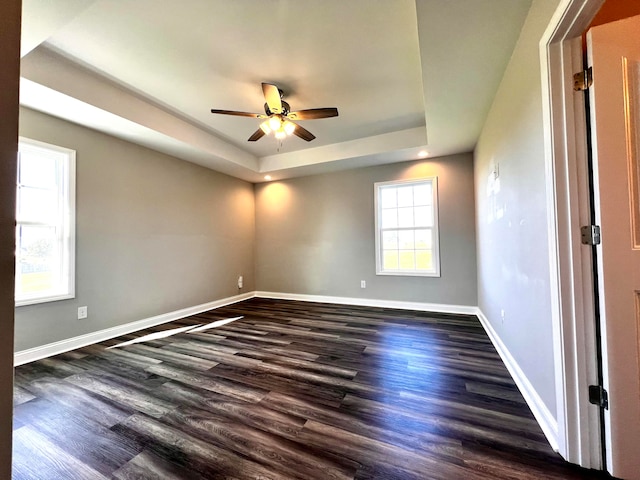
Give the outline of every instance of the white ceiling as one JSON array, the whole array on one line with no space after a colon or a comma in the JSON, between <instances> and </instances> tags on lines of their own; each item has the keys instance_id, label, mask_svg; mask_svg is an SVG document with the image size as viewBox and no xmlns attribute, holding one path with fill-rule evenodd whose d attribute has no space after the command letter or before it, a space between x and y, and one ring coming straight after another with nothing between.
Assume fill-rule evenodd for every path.
<instances>
[{"instance_id":1,"label":"white ceiling","mask_svg":"<svg viewBox=\"0 0 640 480\"><path fill-rule=\"evenodd\" d=\"M21 104L250 181L262 181L267 172L275 179L413 159L424 149L430 157L472 151L532 0L185 0L179 3L174 0L23 0L23 23ZM262 81L278 84L293 110L336 106L341 114L335 118L299 122L318 137L308 143L294 136L279 142L270 136L252 144L246 140L258 127L261 120L210 114L211 108L263 113Z\"/></svg>"}]
</instances>

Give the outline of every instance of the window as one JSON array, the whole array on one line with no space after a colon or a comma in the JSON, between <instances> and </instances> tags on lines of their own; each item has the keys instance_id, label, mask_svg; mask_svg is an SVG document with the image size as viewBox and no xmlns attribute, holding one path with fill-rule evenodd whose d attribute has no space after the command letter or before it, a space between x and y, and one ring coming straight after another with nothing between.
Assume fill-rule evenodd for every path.
<instances>
[{"instance_id":1,"label":"window","mask_svg":"<svg viewBox=\"0 0 640 480\"><path fill-rule=\"evenodd\" d=\"M437 177L416 180L375 183L376 219L376 249L377 255L376 264L377 274L386 275L440 276L437 206Z\"/></svg>"},{"instance_id":2,"label":"window","mask_svg":"<svg viewBox=\"0 0 640 480\"><path fill-rule=\"evenodd\" d=\"M16 261L15 296L16 306L59 300L74 297L75 211L75 151L23 138L19 140L17 188Z\"/></svg>"}]
</instances>

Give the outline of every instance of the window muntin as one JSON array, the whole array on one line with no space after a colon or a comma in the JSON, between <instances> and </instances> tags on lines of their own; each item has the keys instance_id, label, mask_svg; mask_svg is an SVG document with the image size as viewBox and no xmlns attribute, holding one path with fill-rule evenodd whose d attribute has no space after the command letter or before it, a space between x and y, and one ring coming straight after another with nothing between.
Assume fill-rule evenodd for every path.
<instances>
[{"instance_id":1,"label":"window muntin","mask_svg":"<svg viewBox=\"0 0 640 480\"><path fill-rule=\"evenodd\" d=\"M75 213L75 151L60 147L20 137L19 145L16 210L16 255L15 300L17 306L39 303L74 297L74 265L75 243L74 235Z\"/></svg>"},{"instance_id":2,"label":"window muntin","mask_svg":"<svg viewBox=\"0 0 640 480\"><path fill-rule=\"evenodd\" d=\"M375 183L376 215L376 264L377 274L388 275L439 276L439 252L437 210L437 177L415 180Z\"/></svg>"}]
</instances>

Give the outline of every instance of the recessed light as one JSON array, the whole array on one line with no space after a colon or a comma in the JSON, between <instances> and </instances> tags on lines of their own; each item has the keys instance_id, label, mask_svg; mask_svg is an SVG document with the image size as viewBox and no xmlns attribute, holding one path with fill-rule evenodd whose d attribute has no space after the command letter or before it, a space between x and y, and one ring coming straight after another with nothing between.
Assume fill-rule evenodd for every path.
<instances>
[{"instance_id":1,"label":"recessed light","mask_svg":"<svg viewBox=\"0 0 640 480\"><path fill-rule=\"evenodd\" d=\"M428 152L426 150L422 150L418 152L418 157L423 158L427 157L428 156Z\"/></svg>"},{"instance_id":2,"label":"recessed light","mask_svg":"<svg viewBox=\"0 0 640 480\"><path fill-rule=\"evenodd\" d=\"M272 179L273 178L269 175L265 175L264 178L264 179L268 181Z\"/></svg>"}]
</instances>

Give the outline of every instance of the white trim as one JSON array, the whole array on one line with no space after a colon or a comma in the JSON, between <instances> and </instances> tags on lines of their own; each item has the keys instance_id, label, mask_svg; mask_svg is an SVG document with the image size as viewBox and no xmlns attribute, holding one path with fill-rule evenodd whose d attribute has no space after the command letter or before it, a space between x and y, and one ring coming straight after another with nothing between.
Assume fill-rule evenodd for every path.
<instances>
[{"instance_id":1,"label":"white trim","mask_svg":"<svg viewBox=\"0 0 640 480\"><path fill-rule=\"evenodd\" d=\"M255 297L254 293L250 292L186 308L102 330L60 341L14 353L14 367L62 353L147 328L166 323L199 313L218 308Z\"/></svg>"},{"instance_id":2,"label":"white trim","mask_svg":"<svg viewBox=\"0 0 640 480\"><path fill-rule=\"evenodd\" d=\"M558 424L524 373L497 334L485 316L477 306L441 304L358 298L259 291L254 291L210 302L98 331L26 350L14 353L14 366L21 365L147 328L166 323L220 307L256 297L297 301L401 309L428 312L473 315L478 318L535 417L553 449L558 451Z\"/></svg>"},{"instance_id":3,"label":"white trim","mask_svg":"<svg viewBox=\"0 0 640 480\"><path fill-rule=\"evenodd\" d=\"M558 424L555 418L536 391L534 387L498 335L482 311L478 308L475 313L516 384L550 444L555 451L558 451Z\"/></svg>"},{"instance_id":4,"label":"white trim","mask_svg":"<svg viewBox=\"0 0 640 480\"><path fill-rule=\"evenodd\" d=\"M551 446L554 450L558 452L558 424L554 416L549 410L535 389L495 331L481 310L476 306L468 306L398 301L344 297L297 294L278 292L255 291L255 297L264 298L313 302L401 309L430 312L460 314L477 316L480 322L500 356L540 426Z\"/></svg>"},{"instance_id":5,"label":"white trim","mask_svg":"<svg viewBox=\"0 0 640 480\"><path fill-rule=\"evenodd\" d=\"M599 449L599 428L593 417L594 412L586 397L595 351L593 339L593 300L590 293L590 259L580 247L579 228L584 220L585 190L583 170L584 154L584 112L572 89L572 73L580 63L581 53L580 37L604 0L561 0L540 42L541 79L545 154L546 196L549 249L551 308L555 370L558 451L566 460L588 468L601 468Z\"/></svg>"},{"instance_id":6,"label":"white trim","mask_svg":"<svg viewBox=\"0 0 640 480\"><path fill-rule=\"evenodd\" d=\"M417 302L413 302L345 297L299 294L276 292L256 291L255 296L261 298L265 298L311 302L375 307L422 311L430 312L472 315L476 315L477 311L477 306L466 306Z\"/></svg>"}]
</instances>

